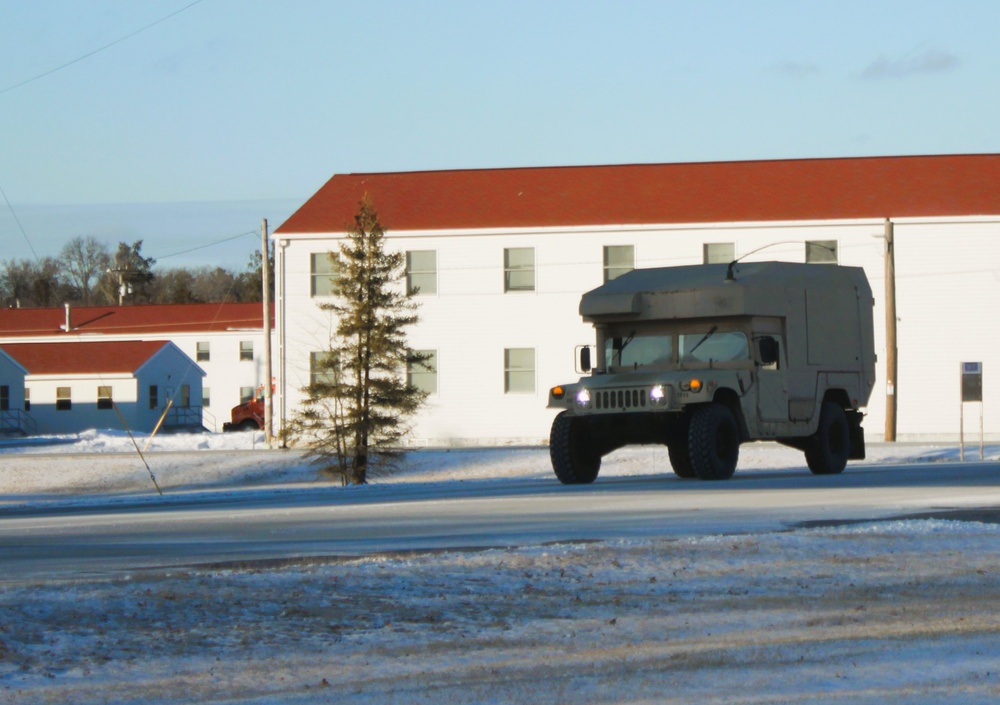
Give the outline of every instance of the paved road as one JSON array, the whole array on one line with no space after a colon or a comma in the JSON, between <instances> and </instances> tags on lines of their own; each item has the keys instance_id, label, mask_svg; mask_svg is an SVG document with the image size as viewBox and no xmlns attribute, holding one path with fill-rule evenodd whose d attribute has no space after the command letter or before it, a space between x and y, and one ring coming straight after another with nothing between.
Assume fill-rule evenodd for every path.
<instances>
[{"instance_id":1,"label":"paved road","mask_svg":"<svg viewBox=\"0 0 1000 705\"><path fill-rule=\"evenodd\" d=\"M0 582L42 578L67 578L148 568L213 563L243 563L384 552L501 546L552 542L773 530L804 523L867 520L958 509L977 510L1000 507L1000 463L967 462L853 467L839 477L816 477L800 471L747 471L727 482L708 483L667 478L602 478L589 487L564 487L552 480L391 484L361 488L226 492L170 496L156 502L111 500L103 506L8 510L0 511Z\"/></svg>"}]
</instances>

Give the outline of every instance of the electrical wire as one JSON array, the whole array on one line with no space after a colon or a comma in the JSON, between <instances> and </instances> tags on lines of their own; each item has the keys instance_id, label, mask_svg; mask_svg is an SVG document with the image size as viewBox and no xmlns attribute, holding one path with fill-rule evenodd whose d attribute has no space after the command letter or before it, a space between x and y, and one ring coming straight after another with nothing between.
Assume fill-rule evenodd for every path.
<instances>
[{"instance_id":1,"label":"electrical wire","mask_svg":"<svg viewBox=\"0 0 1000 705\"><path fill-rule=\"evenodd\" d=\"M40 261L40 260L20 220L2 187L0 187L0 195L2 195L8 209L13 217L36 261Z\"/></svg>"},{"instance_id":2,"label":"electrical wire","mask_svg":"<svg viewBox=\"0 0 1000 705\"><path fill-rule=\"evenodd\" d=\"M202 2L202 0L194 0L193 2L155 21L105 45L54 68L10 86L0 89L0 95L16 89L50 75L93 56L129 39L169 19Z\"/></svg>"},{"instance_id":3,"label":"electrical wire","mask_svg":"<svg viewBox=\"0 0 1000 705\"><path fill-rule=\"evenodd\" d=\"M246 232L192 248L182 251L176 252L166 255L155 257L156 261L158 262L164 259L181 255L203 249L251 235L256 235L260 234L256 231L251 230Z\"/></svg>"}]
</instances>

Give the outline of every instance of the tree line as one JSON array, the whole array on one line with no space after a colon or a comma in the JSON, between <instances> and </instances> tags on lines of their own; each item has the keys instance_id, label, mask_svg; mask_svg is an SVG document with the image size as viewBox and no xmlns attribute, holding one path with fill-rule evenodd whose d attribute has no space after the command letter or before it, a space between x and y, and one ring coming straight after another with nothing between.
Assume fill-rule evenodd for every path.
<instances>
[{"instance_id":1,"label":"tree line","mask_svg":"<svg viewBox=\"0 0 1000 705\"><path fill-rule=\"evenodd\" d=\"M93 237L77 237L67 243L56 257L4 261L0 266L0 306L21 308L61 306L66 303L80 306L97 305L168 304L234 302L257 302L262 300L262 257L259 251L251 253L244 271L236 272L222 267L174 268L154 268L155 260L141 255L142 239L129 244L120 242L115 250ZM273 247L268 258L271 272L273 272ZM270 276L272 294L274 277Z\"/></svg>"}]
</instances>

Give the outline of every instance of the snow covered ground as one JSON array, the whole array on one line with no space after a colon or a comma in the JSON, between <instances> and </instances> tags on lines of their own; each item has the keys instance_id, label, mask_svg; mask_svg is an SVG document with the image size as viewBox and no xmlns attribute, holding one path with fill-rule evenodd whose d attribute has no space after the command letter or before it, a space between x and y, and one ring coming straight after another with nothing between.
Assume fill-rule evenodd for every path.
<instances>
[{"instance_id":1,"label":"snow covered ground","mask_svg":"<svg viewBox=\"0 0 1000 705\"><path fill-rule=\"evenodd\" d=\"M266 563L238 570L217 567L140 571L111 578L32 582L0 581L0 703L780 703L994 703L1000 695L1000 525L924 519L742 535L708 536ZM328 483L295 452L261 450L261 437L250 434L157 437L146 451L147 469L124 434L90 433L44 445L0 447L0 511L11 506L96 503L120 496L159 501L149 473L166 493ZM494 449L408 453L398 473L376 479L380 486L349 491L392 492L391 483L551 478L546 449ZM670 473L664 450L639 448L608 457L601 476ZM869 464L956 460L959 450L952 446L880 445L869 448ZM804 469L801 453L768 444L744 446L739 470ZM1000 446L988 446L987 459L1000 459Z\"/></svg>"}]
</instances>

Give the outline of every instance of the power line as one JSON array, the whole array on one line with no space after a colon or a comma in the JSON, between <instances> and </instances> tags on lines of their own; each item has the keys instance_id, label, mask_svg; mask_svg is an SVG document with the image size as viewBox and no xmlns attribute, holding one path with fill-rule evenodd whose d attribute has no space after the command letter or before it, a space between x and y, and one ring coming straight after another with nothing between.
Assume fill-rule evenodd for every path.
<instances>
[{"instance_id":1,"label":"power line","mask_svg":"<svg viewBox=\"0 0 1000 705\"><path fill-rule=\"evenodd\" d=\"M40 261L40 260L21 222L2 187L0 187L0 195L2 195L4 200L24 238L36 261Z\"/></svg>"},{"instance_id":2,"label":"power line","mask_svg":"<svg viewBox=\"0 0 1000 705\"><path fill-rule=\"evenodd\" d=\"M210 247L227 242L252 235L257 235L257 231L250 231L229 237L182 251L173 253L154 258L158 261L185 254Z\"/></svg>"},{"instance_id":3,"label":"power line","mask_svg":"<svg viewBox=\"0 0 1000 705\"><path fill-rule=\"evenodd\" d=\"M202 2L202 0L194 0L193 2L155 21L109 43L52 69L0 90L0 95L50 75L93 56L131 38L169 19Z\"/></svg>"}]
</instances>

